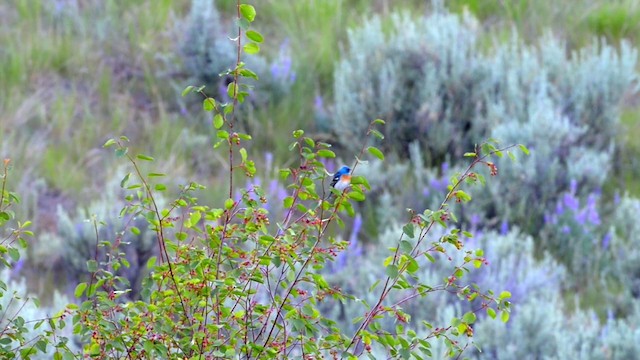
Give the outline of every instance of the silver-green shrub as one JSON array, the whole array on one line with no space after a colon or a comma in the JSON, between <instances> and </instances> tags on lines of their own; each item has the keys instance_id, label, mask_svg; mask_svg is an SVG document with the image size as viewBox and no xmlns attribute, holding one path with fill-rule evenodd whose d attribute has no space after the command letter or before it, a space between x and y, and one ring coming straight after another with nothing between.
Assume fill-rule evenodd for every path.
<instances>
[{"instance_id":1,"label":"silver-green shrub","mask_svg":"<svg viewBox=\"0 0 640 360\"><path fill-rule=\"evenodd\" d=\"M387 120L385 143L401 158L406 158L413 143L420 148L424 165L439 166L445 161L454 160L449 164L455 169L464 152L472 151L474 146L491 136L505 145L523 143L531 150L531 154L513 163L507 159L498 163L500 176L488 186L474 193L476 198L467 212L468 216L482 214L484 224L516 223L526 232L537 233L543 224L544 214L555 206L560 194L568 190L572 180L577 182L580 196L585 196L603 185L610 172L619 120L618 104L637 78L637 51L623 40L618 49L599 41L567 55L566 44L550 36L544 37L535 45L524 45L515 34L507 43L497 43L488 50L483 48L477 39L484 35L473 18L468 15L457 16L443 11L437 11L425 17L413 18L406 14L394 15L387 28L379 17L366 21L362 27L351 30L346 50L337 65L334 80L334 117L326 117L330 127L340 142L352 151L353 137L364 131L372 117ZM413 187L406 193L416 197Z\"/></svg>"},{"instance_id":2,"label":"silver-green shrub","mask_svg":"<svg viewBox=\"0 0 640 360\"><path fill-rule=\"evenodd\" d=\"M380 118L387 120L385 144L406 155L409 143L419 141L426 151L426 160L431 164L441 162L446 153L457 157L468 149L468 145L480 141L487 130L487 124L475 115L488 88L486 62L476 49L477 25L476 20L469 16L460 17L443 12L439 12L415 21L408 14L393 15L387 36L381 18L375 17L365 22L361 28L351 30L348 35L347 50L337 65L334 77L335 113L330 119L330 126L342 144L349 148L353 143L352 139L365 131L371 119Z\"/></svg>"}]
</instances>

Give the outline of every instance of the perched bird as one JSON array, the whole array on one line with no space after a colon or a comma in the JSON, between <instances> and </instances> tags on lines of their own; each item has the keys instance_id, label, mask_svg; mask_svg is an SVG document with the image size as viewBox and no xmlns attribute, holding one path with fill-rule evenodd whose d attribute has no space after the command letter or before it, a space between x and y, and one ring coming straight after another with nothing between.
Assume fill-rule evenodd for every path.
<instances>
[{"instance_id":1,"label":"perched bird","mask_svg":"<svg viewBox=\"0 0 640 360\"><path fill-rule=\"evenodd\" d=\"M351 181L351 173L350 175L351 170L348 166L344 166L336 172L333 176L331 184L332 187L340 191L342 191L350 185Z\"/></svg>"}]
</instances>

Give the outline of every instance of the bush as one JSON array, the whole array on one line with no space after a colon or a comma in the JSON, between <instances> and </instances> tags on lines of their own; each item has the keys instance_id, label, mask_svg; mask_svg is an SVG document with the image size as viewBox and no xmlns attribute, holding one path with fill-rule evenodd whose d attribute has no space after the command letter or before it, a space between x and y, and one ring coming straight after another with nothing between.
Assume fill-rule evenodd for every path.
<instances>
[{"instance_id":1,"label":"bush","mask_svg":"<svg viewBox=\"0 0 640 360\"><path fill-rule=\"evenodd\" d=\"M231 98L227 93L227 85L233 81L232 77L228 72L236 65L237 55L233 42L229 39L237 36L237 30L227 25L225 21L221 18L213 0L191 0L191 10L189 16L185 21L187 29L181 51L184 61L185 70L189 77L189 81L198 85L206 85L209 93L220 101L227 101ZM277 102L288 94L296 78L288 42L284 41L271 62L259 55L255 55L242 60L247 62L247 67L256 74L260 81L255 81L249 78L242 79L253 88L250 92L251 101L247 103L253 108L261 108Z\"/></svg>"},{"instance_id":2,"label":"bush","mask_svg":"<svg viewBox=\"0 0 640 360\"><path fill-rule=\"evenodd\" d=\"M382 20L377 17L367 21L362 27L349 32L348 48L336 68L334 79L334 91L335 113L330 119L330 127L336 135L338 140L350 150L354 151L351 139L366 130L368 119L375 118L389 119L389 123L385 131L387 146L402 154L407 154L409 142L418 141L425 152L427 164L439 164L447 154L457 158L476 143L483 141L488 124L474 116L483 96L488 90L486 62L476 51L477 25L474 19L468 15L462 18L445 13L435 13L417 22L405 14L392 16L390 31L383 29Z\"/></svg>"},{"instance_id":3,"label":"bush","mask_svg":"<svg viewBox=\"0 0 640 360\"><path fill-rule=\"evenodd\" d=\"M460 17L442 11L415 20L406 15L394 15L388 29L384 28L380 18L375 18L349 33L348 48L339 62L334 76L335 112L327 121L342 144L353 151L352 138L367 127L367 119L378 117L390 120L385 135L400 158L406 158L411 144L416 143L426 166L439 166L451 156L455 160L489 135L507 144L524 143L532 150L532 156L514 164L504 161L497 162L503 175L486 190L479 192L468 214L485 214L484 224L518 223L524 231L536 234L542 226L545 212L551 211L563 192L567 191L572 181L577 181L579 196L584 196L600 188L609 176L619 119L618 104L636 78L637 51L626 42L621 42L619 51L603 42L596 41L567 57L564 43L550 36L541 39L538 46L523 45L514 34L511 43L494 45L489 56L482 52L477 40L481 35L474 20L468 14Z\"/></svg>"}]
</instances>

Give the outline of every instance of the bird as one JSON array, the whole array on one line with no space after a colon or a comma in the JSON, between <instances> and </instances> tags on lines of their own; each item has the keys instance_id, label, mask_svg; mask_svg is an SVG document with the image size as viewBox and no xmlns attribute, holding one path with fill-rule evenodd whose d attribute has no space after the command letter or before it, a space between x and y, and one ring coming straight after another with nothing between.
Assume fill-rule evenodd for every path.
<instances>
[{"instance_id":1,"label":"bird","mask_svg":"<svg viewBox=\"0 0 640 360\"><path fill-rule=\"evenodd\" d=\"M331 186L332 187L340 191L344 190L350 185L351 181L351 173L350 175L351 169L347 166L343 166L334 174L332 179Z\"/></svg>"}]
</instances>

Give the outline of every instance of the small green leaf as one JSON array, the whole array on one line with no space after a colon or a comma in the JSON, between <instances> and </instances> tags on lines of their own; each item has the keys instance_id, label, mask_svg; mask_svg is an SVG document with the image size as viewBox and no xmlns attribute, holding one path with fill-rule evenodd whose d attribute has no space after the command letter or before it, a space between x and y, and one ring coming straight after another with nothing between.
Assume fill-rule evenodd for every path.
<instances>
[{"instance_id":1,"label":"small green leaf","mask_svg":"<svg viewBox=\"0 0 640 360\"><path fill-rule=\"evenodd\" d=\"M368 152L376 157L381 160L384 160L384 155L378 148L371 146L367 148Z\"/></svg>"},{"instance_id":2,"label":"small green leaf","mask_svg":"<svg viewBox=\"0 0 640 360\"><path fill-rule=\"evenodd\" d=\"M245 4L241 4L240 7L240 12L245 19L250 22L253 22L255 18L256 14L256 12L255 8L251 5Z\"/></svg>"},{"instance_id":3,"label":"small green leaf","mask_svg":"<svg viewBox=\"0 0 640 360\"><path fill-rule=\"evenodd\" d=\"M376 119L371 123L375 124L379 124L384 125L385 123L385 121L381 119Z\"/></svg>"},{"instance_id":4,"label":"small green leaf","mask_svg":"<svg viewBox=\"0 0 640 360\"><path fill-rule=\"evenodd\" d=\"M335 158L336 156L334 152L330 150L326 149L321 149L317 151L318 156L325 158Z\"/></svg>"},{"instance_id":5,"label":"small green leaf","mask_svg":"<svg viewBox=\"0 0 640 360\"><path fill-rule=\"evenodd\" d=\"M123 148L119 148L115 150L116 156L119 157L124 157L128 152L128 148L124 147Z\"/></svg>"},{"instance_id":6,"label":"small green leaf","mask_svg":"<svg viewBox=\"0 0 640 360\"><path fill-rule=\"evenodd\" d=\"M156 256L152 256L147 260L146 267L148 269L152 269L154 267L157 260L157 258Z\"/></svg>"},{"instance_id":7,"label":"small green leaf","mask_svg":"<svg viewBox=\"0 0 640 360\"><path fill-rule=\"evenodd\" d=\"M463 317L463 321L467 323L468 324L473 324L476 320L477 318L475 313L471 312L466 312Z\"/></svg>"},{"instance_id":8,"label":"small green leaf","mask_svg":"<svg viewBox=\"0 0 640 360\"><path fill-rule=\"evenodd\" d=\"M138 154L136 157L141 160L148 161L154 161L154 158L143 154Z\"/></svg>"},{"instance_id":9,"label":"small green leaf","mask_svg":"<svg viewBox=\"0 0 640 360\"><path fill-rule=\"evenodd\" d=\"M225 201L225 209L229 210L234 207L235 201L233 199L230 198Z\"/></svg>"},{"instance_id":10,"label":"small green leaf","mask_svg":"<svg viewBox=\"0 0 640 360\"><path fill-rule=\"evenodd\" d=\"M354 190L348 193L348 197L356 201L360 201L358 202L365 201L366 197L363 193L359 191L354 189Z\"/></svg>"},{"instance_id":11,"label":"small green leaf","mask_svg":"<svg viewBox=\"0 0 640 360\"><path fill-rule=\"evenodd\" d=\"M259 52L260 50L260 48L258 44L254 43L247 43L249 44L245 44L243 48L246 53L252 55L250 54L255 54Z\"/></svg>"},{"instance_id":12,"label":"small green leaf","mask_svg":"<svg viewBox=\"0 0 640 360\"><path fill-rule=\"evenodd\" d=\"M506 299L511 298L512 295L511 294L509 291L502 291L499 296L499 300L503 300Z\"/></svg>"},{"instance_id":13,"label":"small green leaf","mask_svg":"<svg viewBox=\"0 0 640 360\"><path fill-rule=\"evenodd\" d=\"M262 43L264 40L263 35L258 32L254 30L248 30L246 33L247 38L257 43Z\"/></svg>"},{"instance_id":14,"label":"small green leaf","mask_svg":"<svg viewBox=\"0 0 640 360\"><path fill-rule=\"evenodd\" d=\"M236 94L236 83L234 82L232 82L228 84L227 89L227 94L229 97L230 98L235 98ZM225 109L226 111L226 106Z\"/></svg>"},{"instance_id":15,"label":"small green leaf","mask_svg":"<svg viewBox=\"0 0 640 360\"><path fill-rule=\"evenodd\" d=\"M487 315L493 319L497 318L496 317L496 313L494 309L492 308L487 308Z\"/></svg>"},{"instance_id":16,"label":"small green leaf","mask_svg":"<svg viewBox=\"0 0 640 360\"><path fill-rule=\"evenodd\" d=\"M478 155L474 152L468 152L464 154L464 157L475 157Z\"/></svg>"},{"instance_id":17,"label":"small green leaf","mask_svg":"<svg viewBox=\"0 0 640 360\"><path fill-rule=\"evenodd\" d=\"M403 253L410 254L414 247L412 243L406 240L402 240L401 242L400 240L400 249L401 249Z\"/></svg>"},{"instance_id":18,"label":"small green leaf","mask_svg":"<svg viewBox=\"0 0 640 360\"><path fill-rule=\"evenodd\" d=\"M104 148L106 148L111 146L115 144L116 144L116 140L114 139L110 139L106 141L103 145Z\"/></svg>"},{"instance_id":19,"label":"small green leaf","mask_svg":"<svg viewBox=\"0 0 640 360\"><path fill-rule=\"evenodd\" d=\"M399 272L398 267L395 265L389 265L388 267L387 265L386 272L387 276L391 278L395 278L398 276Z\"/></svg>"},{"instance_id":20,"label":"small green leaf","mask_svg":"<svg viewBox=\"0 0 640 360\"><path fill-rule=\"evenodd\" d=\"M88 286L87 283L82 282L77 285L74 292L74 296L77 298L80 298L83 294L87 287Z\"/></svg>"},{"instance_id":21,"label":"small green leaf","mask_svg":"<svg viewBox=\"0 0 640 360\"><path fill-rule=\"evenodd\" d=\"M244 148L240 148L240 150L239 150L242 160L243 163L246 162L248 156L247 154L247 150Z\"/></svg>"},{"instance_id":22,"label":"small green leaf","mask_svg":"<svg viewBox=\"0 0 640 360\"><path fill-rule=\"evenodd\" d=\"M139 228L135 226L132 226L130 229L131 233L132 233L137 236L140 235L141 232Z\"/></svg>"},{"instance_id":23,"label":"small green leaf","mask_svg":"<svg viewBox=\"0 0 640 360\"><path fill-rule=\"evenodd\" d=\"M296 138L300 138L303 134L304 136L304 131L299 129L294 131L293 132L293 137Z\"/></svg>"},{"instance_id":24,"label":"small green leaf","mask_svg":"<svg viewBox=\"0 0 640 360\"><path fill-rule=\"evenodd\" d=\"M211 98L212 97L207 97L203 102L203 110L207 112L213 111L215 108L215 103L216 105L215 99Z\"/></svg>"},{"instance_id":25,"label":"small green leaf","mask_svg":"<svg viewBox=\"0 0 640 360\"><path fill-rule=\"evenodd\" d=\"M510 313L506 311L502 311L501 316L501 321L504 323L508 322L510 315Z\"/></svg>"},{"instance_id":26,"label":"small green leaf","mask_svg":"<svg viewBox=\"0 0 640 360\"><path fill-rule=\"evenodd\" d=\"M120 183L121 188L127 187L126 186L129 180L131 173L127 173L123 178Z\"/></svg>"},{"instance_id":27,"label":"small green leaf","mask_svg":"<svg viewBox=\"0 0 640 360\"><path fill-rule=\"evenodd\" d=\"M220 139L228 139L229 137L229 133L227 131L223 130L218 130L216 136Z\"/></svg>"},{"instance_id":28,"label":"small green leaf","mask_svg":"<svg viewBox=\"0 0 640 360\"><path fill-rule=\"evenodd\" d=\"M195 87L193 86L188 86L182 91L181 96L183 97L187 95L194 90Z\"/></svg>"},{"instance_id":29,"label":"small green leaf","mask_svg":"<svg viewBox=\"0 0 640 360\"><path fill-rule=\"evenodd\" d=\"M407 271L412 274L416 272L419 268L419 265L417 261L413 257L409 257L407 258L408 262L407 267Z\"/></svg>"},{"instance_id":30,"label":"small green leaf","mask_svg":"<svg viewBox=\"0 0 640 360\"><path fill-rule=\"evenodd\" d=\"M520 149L525 155L529 155L530 153L529 149L524 145L522 144L520 144L518 145Z\"/></svg>"},{"instance_id":31,"label":"small green leaf","mask_svg":"<svg viewBox=\"0 0 640 360\"><path fill-rule=\"evenodd\" d=\"M414 238L415 235L414 230L414 225L413 223L409 223L403 226L403 232L410 238Z\"/></svg>"},{"instance_id":32,"label":"small green leaf","mask_svg":"<svg viewBox=\"0 0 640 360\"><path fill-rule=\"evenodd\" d=\"M17 262L20 258L20 254L18 249L13 247L9 247L8 249L8 253L11 258L14 262Z\"/></svg>"},{"instance_id":33,"label":"small green leaf","mask_svg":"<svg viewBox=\"0 0 640 360\"><path fill-rule=\"evenodd\" d=\"M223 126L224 122L223 116L220 114L216 114L213 119L213 124L215 129L219 129Z\"/></svg>"},{"instance_id":34,"label":"small green leaf","mask_svg":"<svg viewBox=\"0 0 640 360\"><path fill-rule=\"evenodd\" d=\"M166 185L159 183L160 184L156 184L154 187L156 191L165 191L167 189L166 186Z\"/></svg>"},{"instance_id":35,"label":"small green leaf","mask_svg":"<svg viewBox=\"0 0 640 360\"><path fill-rule=\"evenodd\" d=\"M87 268L89 272L96 272L98 268L98 264L96 260L88 260L87 263Z\"/></svg>"},{"instance_id":36,"label":"small green leaf","mask_svg":"<svg viewBox=\"0 0 640 360\"><path fill-rule=\"evenodd\" d=\"M375 129L371 129L370 132L372 134L377 138L381 140L385 139L384 138L384 135L379 131Z\"/></svg>"}]
</instances>

